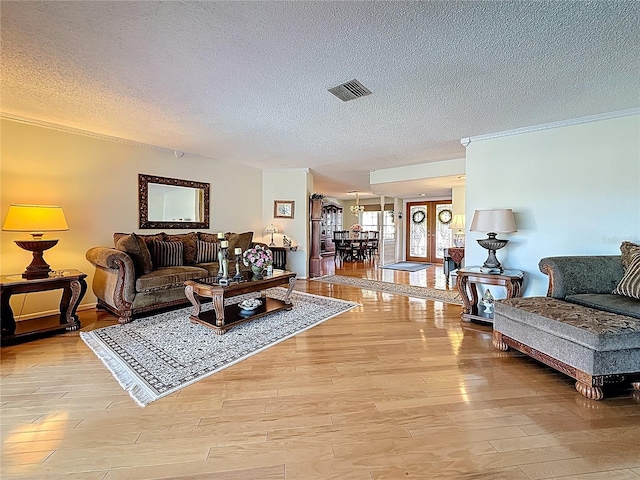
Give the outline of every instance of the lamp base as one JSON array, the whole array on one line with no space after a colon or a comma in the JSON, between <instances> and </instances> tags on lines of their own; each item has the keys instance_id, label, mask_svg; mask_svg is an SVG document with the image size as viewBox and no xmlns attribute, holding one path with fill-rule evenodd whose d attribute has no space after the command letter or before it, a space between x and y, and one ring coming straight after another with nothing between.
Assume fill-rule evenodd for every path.
<instances>
[{"instance_id":1,"label":"lamp base","mask_svg":"<svg viewBox=\"0 0 640 480\"><path fill-rule=\"evenodd\" d=\"M51 270L50 266L46 262L43 257L43 252L51 248L57 244L59 240L57 239L33 239L29 240L15 240L14 242L22 249L32 252L33 258L31 263L22 274L23 278L27 279L46 278Z\"/></svg>"},{"instance_id":2,"label":"lamp base","mask_svg":"<svg viewBox=\"0 0 640 480\"><path fill-rule=\"evenodd\" d=\"M464 233L460 234L456 233L453 238L453 240L455 247L464 247L465 241L465 237Z\"/></svg>"},{"instance_id":3,"label":"lamp base","mask_svg":"<svg viewBox=\"0 0 640 480\"><path fill-rule=\"evenodd\" d=\"M503 271L502 265L498 260L496 256L496 251L507 245L508 241L495 238L497 234L493 232L488 232L488 238L484 239L478 239L477 241L479 245L488 250L488 255L487 260L483 263L483 268L494 270Z\"/></svg>"}]
</instances>

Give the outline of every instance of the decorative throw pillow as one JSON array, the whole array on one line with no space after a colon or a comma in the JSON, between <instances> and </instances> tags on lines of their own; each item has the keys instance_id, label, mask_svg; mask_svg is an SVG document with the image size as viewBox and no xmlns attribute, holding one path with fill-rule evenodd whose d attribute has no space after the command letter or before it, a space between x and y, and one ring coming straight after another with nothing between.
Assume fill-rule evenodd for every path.
<instances>
[{"instance_id":1,"label":"decorative throw pillow","mask_svg":"<svg viewBox=\"0 0 640 480\"><path fill-rule=\"evenodd\" d=\"M184 251L184 245L182 242L174 241L165 242L159 241L154 241L153 246L153 255L152 259L155 267L162 267L181 266L185 263L183 261Z\"/></svg>"},{"instance_id":2,"label":"decorative throw pillow","mask_svg":"<svg viewBox=\"0 0 640 480\"><path fill-rule=\"evenodd\" d=\"M143 239L134 233L123 235L116 238L114 234L115 244L115 248L128 254L131 258L134 264L136 275L137 276L150 273L153 269L152 261L149 249Z\"/></svg>"},{"instance_id":3,"label":"decorative throw pillow","mask_svg":"<svg viewBox=\"0 0 640 480\"><path fill-rule=\"evenodd\" d=\"M640 254L640 245L627 241L623 241L620 247L622 258L622 263L625 270L628 268L631 261L631 257L635 254Z\"/></svg>"},{"instance_id":4,"label":"decorative throw pillow","mask_svg":"<svg viewBox=\"0 0 640 480\"><path fill-rule=\"evenodd\" d=\"M152 242L156 240L161 241L165 241L165 232L161 232L156 234L135 234L144 241L150 250ZM123 237L131 235L127 233L113 233L114 243Z\"/></svg>"},{"instance_id":5,"label":"decorative throw pillow","mask_svg":"<svg viewBox=\"0 0 640 480\"><path fill-rule=\"evenodd\" d=\"M613 292L615 294L633 298L640 300L640 253L631 256L630 261L623 277Z\"/></svg>"},{"instance_id":6,"label":"decorative throw pillow","mask_svg":"<svg viewBox=\"0 0 640 480\"><path fill-rule=\"evenodd\" d=\"M229 246L228 246L230 254L233 255L236 247L240 247L243 252L249 249L253 236L253 232L247 232L238 234L229 232L225 236L229 242Z\"/></svg>"},{"instance_id":7,"label":"decorative throw pillow","mask_svg":"<svg viewBox=\"0 0 640 480\"><path fill-rule=\"evenodd\" d=\"M217 243L219 241L218 236L217 234L198 232L198 239L202 241L213 243Z\"/></svg>"},{"instance_id":8,"label":"decorative throw pillow","mask_svg":"<svg viewBox=\"0 0 640 480\"><path fill-rule=\"evenodd\" d=\"M196 264L214 262L218 261L218 248L220 244L218 243L208 242L199 240L195 243L197 243L197 251Z\"/></svg>"},{"instance_id":9,"label":"decorative throw pillow","mask_svg":"<svg viewBox=\"0 0 640 480\"><path fill-rule=\"evenodd\" d=\"M197 251L197 247L196 243L198 239L198 235L197 232L191 232L186 234L172 234L166 235L166 241L171 242L179 242L184 244L184 265L194 265L196 262Z\"/></svg>"}]
</instances>

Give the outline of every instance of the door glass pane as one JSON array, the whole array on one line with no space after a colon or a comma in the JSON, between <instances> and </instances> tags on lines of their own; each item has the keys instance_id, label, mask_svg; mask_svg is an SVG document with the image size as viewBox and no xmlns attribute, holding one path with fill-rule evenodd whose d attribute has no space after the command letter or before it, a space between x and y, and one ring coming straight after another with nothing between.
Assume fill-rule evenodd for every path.
<instances>
[{"instance_id":1,"label":"door glass pane","mask_svg":"<svg viewBox=\"0 0 640 480\"><path fill-rule=\"evenodd\" d=\"M409 256L414 257L427 258L427 248L428 246L426 208L424 205L412 205L410 208L410 218L408 219L410 226L409 236L410 240L409 247Z\"/></svg>"},{"instance_id":2,"label":"door glass pane","mask_svg":"<svg viewBox=\"0 0 640 480\"><path fill-rule=\"evenodd\" d=\"M436 258L440 259L444 259L444 248L449 248L452 244L452 232L449 227L452 216L450 213L452 210L452 204L436 204L436 233L435 237L436 247Z\"/></svg>"}]
</instances>

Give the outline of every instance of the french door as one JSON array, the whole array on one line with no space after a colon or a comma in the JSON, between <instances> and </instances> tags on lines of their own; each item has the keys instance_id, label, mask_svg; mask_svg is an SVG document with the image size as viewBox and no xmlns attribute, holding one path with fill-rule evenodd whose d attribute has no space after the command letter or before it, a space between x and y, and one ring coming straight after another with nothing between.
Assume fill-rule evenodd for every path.
<instances>
[{"instance_id":1,"label":"french door","mask_svg":"<svg viewBox=\"0 0 640 480\"><path fill-rule=\"evenodd\" d=\"M443 263L444 249L451 245L452 233L448 226L452 218L452 203L448 200L442 201L431 201L407 202L405 220L406 257L407 261L437 263Z\"/></svg>"}]
</instances>

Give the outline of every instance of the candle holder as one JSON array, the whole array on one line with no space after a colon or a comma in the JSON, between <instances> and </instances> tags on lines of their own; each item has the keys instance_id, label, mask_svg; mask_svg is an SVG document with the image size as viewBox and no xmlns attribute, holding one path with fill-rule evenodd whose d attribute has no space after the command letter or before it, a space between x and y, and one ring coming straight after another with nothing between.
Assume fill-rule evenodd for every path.
<instances>
[{"instance_id":1,"label":"candle holder","mask_svg":"<svg viewBox=\"0 0 640 480\"><path fill-rule=\"evenodd\" d=\"M241 254L236 254L235 257L235 263L236 273L232 279L239 282L243 280L243 277L240 271Z\"/></svg>"},{"instance_id":2,"label":"candle holder","mask_svg":"<svg viewBox=\"0 0 640 480\"><path fill-rule=\"evenodd\" d=\"M220 269L219 273L220 277L217 283L223 286L229 285L230 281L228 273L228 247L221 247L219 253L219 259Z\"/></svg>"}]
</instances>

